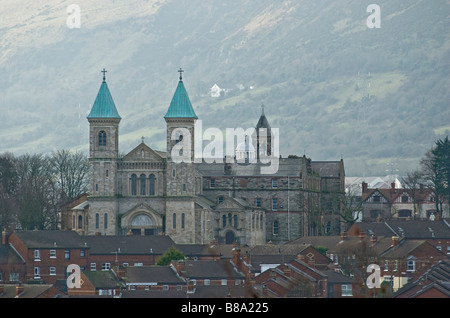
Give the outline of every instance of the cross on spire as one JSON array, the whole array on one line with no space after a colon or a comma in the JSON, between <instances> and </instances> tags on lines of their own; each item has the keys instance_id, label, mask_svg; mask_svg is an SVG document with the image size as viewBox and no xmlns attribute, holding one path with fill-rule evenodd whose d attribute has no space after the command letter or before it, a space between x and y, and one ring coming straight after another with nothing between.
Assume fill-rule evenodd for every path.
<instances>
[{"instance_id":1,"label":"cross on spire","mask_svg":"<svg viewBox=\"0 0 450 318\"><path fill-rule=\"evenodd\" d=\"M180 67L181 68L177 71L180 73L180 77L179 78L181 82L182 80L182 73L185 71Z\"/></svg>"},{"instance_id":2,"label":"cross on spire","mask_svg":"<svg viewBox=\"0 0 450 318\"><path fill-rule=\"evenodd\" d=\"M262 104L261 107L262 111L262 115L266 115L264 113L264 104Z\"/></svg>"},{"instance_id":3,"label":"cross on spire","mask_svg":"<svg viewBox=\"0 0 450 318\"><path fill-rule=\"evenodd\" d=\"M105 73L107 72L105 68L104 67L102 71L101 71L103 74L103 80L105 83Z\"/></svg>"}]
</instances>

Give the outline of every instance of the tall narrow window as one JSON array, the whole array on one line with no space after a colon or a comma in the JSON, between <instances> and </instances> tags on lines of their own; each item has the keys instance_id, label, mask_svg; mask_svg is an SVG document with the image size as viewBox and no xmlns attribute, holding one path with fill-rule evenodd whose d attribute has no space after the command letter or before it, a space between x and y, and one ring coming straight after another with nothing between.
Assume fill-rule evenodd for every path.
<instances>
[{"instance_id":1,"label":"tall narrow window","mask_svg":"<svg viewBox=\"0 0 450 318\"><path fill-rule=\"evenodd\" d=\"M231 227L232 225L232 215L230 212L228 215L228 223Z\"/></svg>"},{"instance_id":2,"label":"tall narrow window","mask_svg":"<svg viewBox=\"0 0 450 318\"><path fill-rule=\"evenodd\" d=\"M277 198L273 198L272 201L272 211L277 211L278 209L278 200Z\"/></svg>"},{"instance_id":3,"label":"tall narrow window","mask_svg":"<svg viewBox=\"0 0 450 318\"><path fill-rule=\"evenodd\" d=\"M173 229L176 229L176 213L173 213Z\"/></svg>"},{"instance_id":4,"label":"tall narrow window","mask_svg":"<svg viewBox=\"0 0 450 318\"><path fill-rule=\"evenodd\" d=\"M274 221L273 226L273 235L278 235L279 233L279 225L278 221Z\"/></svg>"},{"instance_id":5,"label":"tall narrow window","mask_svg":"<svg viewBox=\"0 0 450 318\"><path fill-rule=\"evenodd\" d=\"M235 215L233 217L233 223L234 223L233 225L236 229L238 226L238 217L239 216Z\"/></svg>"},{"instance_id":6,"label":"tall narrow window","mask_svg":"<svg viewBox=\"0 0 450 318\"><path fill-rule=\"evenodd\" d=\"M106 132L104 131L100 131L98 135L98 145L101 146L106 146Z\"/></svg>"},{"instance_id":7,"label":"tall narrow window","mask_svg":"<svg viewBox=\"0 0 450 318\"><path fill-rule=\"evenodd\" d=\"M185 227L185 213L182 213L181 218L181 228L184 229Z\"/></svg>"},{"instance_id":8,"label":"tall narrow window","mask_svg":"<svg viewBox=\"0 0 450 318\"><path fill-rule=\"evenodd\" d=\"M95 218L95 226L97 230L99 227L99 215L100 214L96 213Z\"/></svg>"},{"instance_id":9,"label":"tall narrow window","mask_svg":"<svg viewBox=\"0 0 450 318\"><path fill-rule=\"evenodd\" d=\"M223 215L222 218L223 228L227 227L226 226L226 215Z\"/></svg>"},{"instance_id":10,"label":"tall narrow window","mask_svg":"<svg viewBox=\"0 0 450 318\"><path fill-rule=\"evenodd\" d=\"M82 215L79 215L78 218L78 229L82 229Z\"/></svg>"},{"instance_id":11,"label":"tall narrow window","mask_svg":"<svg viewBox=\"0 0 450 318\"><path fill-rule=\"evenodd\" d=\"M104 215L104 228L107 229L108 227L108 215L106 212Z\"/></svg>"},{"instance_id":12,"label":"tall narrow window","mask_svg":"<svg viewBox=\"0 0 450 318\"><path fill-rule=\"evenodd\" d=\"M152 173L149 177L149 195L155 195L155 175L153 174Z\"/></svg>"},{"instance_id":13,"label":"tall narrow window","mask_svg":"<svg viewBox=\"0 0 450 318\"><path fill-rule=\"evenodd\" d=\"M141 174L140 177L140 195L146 195L146 178L145 174Z\"/></svg>"},{"instance_id":14,"label":"tall narrow window","mask_svg":"<svg viewBox=\"0 0 450 318\"><path fill-rule=\"evenodd\" d=\"M136 174L132 174L131 177L131 195L137 195L137 178Z\"/></svg>"}]
</instances>

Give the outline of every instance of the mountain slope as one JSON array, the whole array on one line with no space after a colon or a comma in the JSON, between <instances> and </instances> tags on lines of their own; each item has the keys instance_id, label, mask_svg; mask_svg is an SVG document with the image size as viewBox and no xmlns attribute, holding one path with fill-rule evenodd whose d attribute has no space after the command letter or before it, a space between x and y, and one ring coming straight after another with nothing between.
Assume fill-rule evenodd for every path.
<instances>
[{"instance_id":1,"label":"mountain slope","mask_svg":"<svg viewBox=\"0 0 450 318\"><path fill-rule=\"evenodd\" d=\"M78 1L81 11L81 29L69 29L66 25L66 1L47 1L45 6L30 0L6 0L0 10L0 110L0 152L46 152L62 148L87 149L88 125L86 118L101 83L101 68L106 67L108 84L121 117L120 145L122 153L132 150L143 135L151 147L164 150L165 124L163 118L175 90L179 67L185 68L184 81L194 107L204 127L251 127L257 123L262 103L271 126L280 128L280 150L282 155L305 153L314 160L336 160L344 157L347 174L385 174L387 167L397 167L399 173L414 167L436 139L449 134L450 126L449 95L450 79L449 4L445 1L377 1L381 8L381 29L369 29L366 24L368 1L254 1L173 0L161 1L130 0L125 7L118 1ZM223 97L213 98L207 94L214 83L229 91Z\"/></svg>"}]
</instances>

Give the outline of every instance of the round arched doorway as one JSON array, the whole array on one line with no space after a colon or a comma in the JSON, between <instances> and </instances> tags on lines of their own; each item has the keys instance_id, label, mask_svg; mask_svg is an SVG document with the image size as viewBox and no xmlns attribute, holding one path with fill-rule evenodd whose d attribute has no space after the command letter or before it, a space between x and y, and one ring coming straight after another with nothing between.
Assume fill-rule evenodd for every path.
<instances>
[{"instance_id":1,"label":"round arched doorway","mask_svg":"<svg viewBox=\"0 0 450 318\"><path fill-rule=\"evenodd\" d=\"M152 235L156 234L154 232L155 228L154 223L150 216L149 216L145 214L139 214L135 216L134 216L131 222L131 230L133 234L138 235Z\"/></svg>"}]
</instances>

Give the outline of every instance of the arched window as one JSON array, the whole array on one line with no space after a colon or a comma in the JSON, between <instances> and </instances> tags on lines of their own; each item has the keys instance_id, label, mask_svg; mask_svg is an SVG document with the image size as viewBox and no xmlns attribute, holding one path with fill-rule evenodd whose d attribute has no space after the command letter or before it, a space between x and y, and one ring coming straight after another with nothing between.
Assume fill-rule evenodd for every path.
<instances>
[{"instance_id":1,"label":"arched window","mask_svg":"<svg viewBox=\"0 0 450 318\"><path fill-rule=\"evenodd\" d=\"M98 135L98 145L101 146L106 146L106 132L104 131L100 131Z\"/></svg>"},{"instance_id":2,"label":"arched window","mask_svg":"<svg viewBox=\"0 0 450 318\"><path fill-rule=\"evenodd\" d=\"M155 175L153 174L152 173L149 177L149 195L155 195Z\"/></svg>"},{"instance_id":3,"label":"arched window","mask_svg":"<svg viewBox=\"0 0 450 318\"><path fill-rule=\"evenodd\" d=\"M80 214L78 217L78 229L82 229L82 217Z\"/></svg>"},{"instance_id":4,"label":"arched window","mask_svg":"<svg viewBox=\"0 0 450 318\"><path fill-rule=\"evenodd\" d=\"M274 221L273 224L273 235L278 235L279 233L279 225L278 221Z\"/></svg>"},{"instance_id":5,"label":"arched window","mask_svg":"<svg viewBox=\"0 0 450 318\"><path fill-rule=\"evenodd\" d=\"M106 212L104 215L104 228L107 229L108 227L108 215Z\"/></svg>"},{"instance_id":6,"label":"arched window","mask_svg":"<svg viewBox=\"0 0 450 318\"><path fill-rule=\"evenodd\" d=\"M131 195L137 195L137 178L136 174L132 174L131 177Z\"/></svg>"},{"instance_id":7,"label":"arched window","mask_svg":"<svg viewBox=\"0 0 450 318\"><path fill-rule=\"evenodd\" d=\"M185 227L185 213L182 213L181 218L181 228L184 229Z\"/></svg>"},{"instance_id":8,"label":"arched window","mask_svg":"<svg viewBox=\"0 0 450 318\"><path fill-rule=\"evenodd\" d=\"M232 215L230 212L228 215L228 223L231 227L232 223Z\"/></svg>"},{"instance_id":9,"label":"arched window","mask_svg":"<svg viewBox=\"0 0 450 318\"><path fill-rule=\"evenodd\" d=\"M96 213L95 218L95 226L97 230L99 227L99 215L100 214Z\"/></svg>"},{"instance_id":10,"label":"arched window","mask_svg":"<svg viewBox=\"0 0 450 318\"><path fill-rule=\"evenodd\" d=\"M235 215L233 217L233 223L234 223L233 225L236 229L238 226L238 217L239 216Z\"/></svg>"},{"instance_id":11,"label":"arched window","mask_svg":"<svg viewBox=\"0 0 450 318\"><path fill-rule=\"evenodd\" d=\"M223 228L227 227L226 226L226 216L224 215L222 216Z\"/></svg>"},{"instance_id":12,"label":"arched window","mask_svg":"<svg viewBox=\"0 0 450 318\"><path fill-rule=\"evenodd\" d=\"M145 174L141 174L140 177L140 195L146 195L146 178Z\"/></svg>"}]
</instances>

